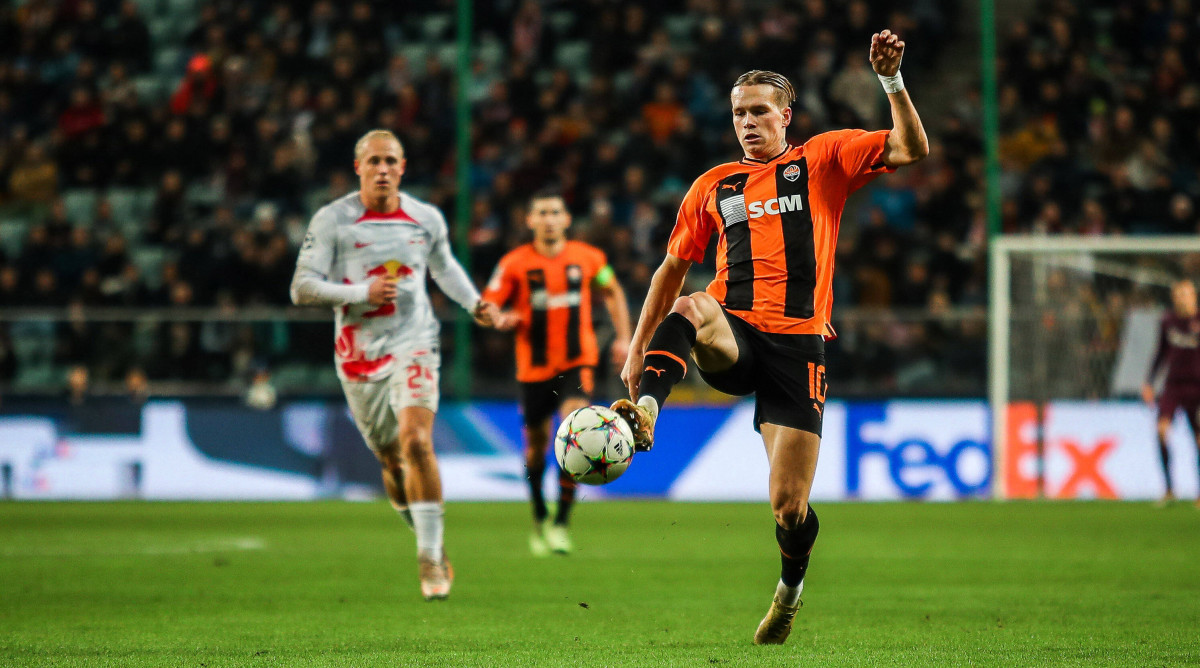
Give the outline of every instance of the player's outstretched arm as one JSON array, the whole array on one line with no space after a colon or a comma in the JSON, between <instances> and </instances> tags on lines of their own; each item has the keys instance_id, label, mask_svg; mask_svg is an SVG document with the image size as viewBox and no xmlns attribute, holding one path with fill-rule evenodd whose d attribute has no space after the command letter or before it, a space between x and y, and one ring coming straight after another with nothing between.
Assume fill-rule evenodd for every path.
<instances>
[{"instance_id":1,"label":"player's outstretched arm","mask_svg":"<svg viewBox=\"0 0 1200 668\"><path fill-rule=\"evenodd\" d=\"M882 158L884 163L890 167L898 167L914 163L929 155L929 144L923 125L900 76L899 70L906 43L888 29L872 36L869 56L871 64L887 91L893 122L893 129L889 134Z\"/></svg>"},{"instance_id":2,"label":"player's outstretched arm","mask_svg":"<svg viewBox=\"0 0 1200 668\"><path fill-rule=\"evenodd\" d=\"M654 275L635 331L632 337L628 356L621 377L629 391L631 399L636 400L638 396L638 389L644 365L644 358L648 344L658 326L669 313L675 301L679 296L684 280L692 262L672 255L668 254Z\"/></svg>"},{"instance_id":3,"label":"player's outstretched arm","mask_svg":"<svg viewBox=\"0 0 1200 668\"><path fill-rule=\"evenodd\" d=\"M452 254L448 238L448 228L439 213L438 219L439 223L435 230L428 262L430 274L441 290L449 297L470 313L479 324L491 327L496 311L495 305L482 301L481 296L465 270Z\"/></svg>"}]
</instances>

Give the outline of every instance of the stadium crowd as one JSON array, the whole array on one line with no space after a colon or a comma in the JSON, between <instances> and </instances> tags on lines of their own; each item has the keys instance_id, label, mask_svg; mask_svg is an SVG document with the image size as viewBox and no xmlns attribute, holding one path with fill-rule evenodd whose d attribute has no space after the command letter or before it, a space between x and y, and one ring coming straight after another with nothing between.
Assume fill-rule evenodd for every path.
<instances>
[{"instance_id":1,"label":"stadium crowd","mask_svg":"<svg viewBox=\"0 0 1200 668\"><path fill-rule=\"evenodd\" d=\"M287 304L287 285L308 217L321 203L353 189L351 146L365 129L387 127L403 137L408 161L404 187L455 215L453 2L245 2L174 0L34 0L0 7L0 306L68 306L78 315L91 306L206 306L226 309ZM736 75L751 68L774 69L792 77L800 97L789 136L794 143L832 127L889 127L884 97L865 57L868 36L886 24L911 44L905 66L918 104L939 94L932 75L948 68L940 49L956 38L957 3L943 0L764 3L712 0L649 3L514 1L476 4L472 100L469 235L473 272L481 285L500 254L525 238L523 207L527 194L550 182L563 188L576 220L576 234L604 248L637 310L687 184L708 167L739 156L727 115L726 91ZM1007 29L1001 65L1006 230L1100 232L1192 231L1196 129L1187 122L1200 97L1188 74L1196 56L1182 47L1198 22L1189 2L1109 2L1078 9L1072 2L1048 2L1038 17ZM830 351L831 380L875 392L922 391L922 380L959 376L964 393L983 392L983 319L948 316L955 307L982 307L985 295L982 163L978 104L968 95L942 117L926 118L934 148L930 159L908 173L879 180L844 218L835 291L839 306L902 308L917 319L849 320ZM84 364L98 381L120 381L131 368L145 367L152 380L243 380L257 367L298 360L327 363L331 335L326 324L165 323L151 328L90 322L80 316L67 323L0 323L0 381L21 378L23 357L52 365ZM512 354L505 338L476 334L482 378L508 379ZM31 358L17 340L37 335L54 343ZM1172 95L1174 106L1145 108L1150 90ZM1161 45L1171 57L1150 63L1143 54Z\"/></svg>"}]
</instances>

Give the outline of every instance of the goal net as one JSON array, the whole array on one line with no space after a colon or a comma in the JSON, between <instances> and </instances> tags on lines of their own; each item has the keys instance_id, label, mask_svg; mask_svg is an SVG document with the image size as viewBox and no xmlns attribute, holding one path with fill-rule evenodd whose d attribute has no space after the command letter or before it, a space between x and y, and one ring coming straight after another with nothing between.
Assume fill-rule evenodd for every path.
<instances>
[{"instance_id":1,"label":"goal net","mask_svg":"<svg viewBox=\"0 0 1200 668\"><path fill-rule=\"evenodd\" d=\"M1200 237L1123 238L1001 236L992 241L990 262L989 345L989 396L998 495L1003 497L1068 496L1077 491L1047 482L1051 460L1047 431L1048 411L1076 410L1141 409L1133 402L1145 381L1157 341L1159 318L1170 303L1170 285L1180 278L1200 279ZM1120 496L1097 470L1081 495ZM1070 441L1059 446L1083 448Z\"/></svg>"}]
</instances>

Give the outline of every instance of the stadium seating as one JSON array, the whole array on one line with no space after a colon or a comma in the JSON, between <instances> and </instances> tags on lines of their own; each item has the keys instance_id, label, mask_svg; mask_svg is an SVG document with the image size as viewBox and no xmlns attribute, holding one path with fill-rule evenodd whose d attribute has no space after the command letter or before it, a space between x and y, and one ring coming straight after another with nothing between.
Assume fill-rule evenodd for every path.
<instances>
[{"instance_id":1,"label":"stadium seating","mask_svg":"<svg viewBox=\"0 0 1200 668\"><path fill-rule=\"evenodd\" d=\"M256 80L263 54L246 52L245 34L225 34L226 43L204 46L199 22L210 5L203 0L137 0L152 46L148 69L130 72L136 104L103 98L106 124L93 134L59 144L51 130L62 103L49 102L55 114L25 116L4 132L26 132L49 146L59 172L59 195L73 224L90 224L98 202L106 199L147 289L153 289L166 263L181 257L180 232L200 228L224 265L186 271L203 306L230 287L210 284L216 277L256 275L230 248L247 240L261 248L282 234L294 250L307 216L328 196L337 170L353 180L328 138L354 135L381 122L393 122L410 146L410 186L454 219L452 77L457 55L453 15L444 4L399 9L374 3L371 26L342 23L351 7L337 5L338 21L324 44L300 43L298 54L284 55L285 39L263 39L275 65L270 80ZM507 82L509 99L494 100L492 87L481 87L474 116L477 160L500 156L480 170L479 191L490 216L470 224L496 226L497 234L473 235L472 252L487 258L523 237L519 202L532 189L554 179L566 183L578 234L601 244L614 260L635 312L686 184L706 167L736 156L720 102L730 67L778 67L798 83L803 133L857 124L856 116L827 95L830 83L857 46L841 27L797 43L721 6L670 1L639 8L593 3L560 3L544 6L530 24L538 41L530 55L515 53L512 9L481 8L473 57L480 80ZM975 48L974 35L956 32L950 4L941 3L909 17L914 62L923 76L913 91L929 129L937 151L925 164L852 201L844 219L837 291L839 308L905 306L909 323L920 323L933 299L968 309L982 302L984 251L979 230L978 134L970 95L946 97L933 82L971 82L975 69L939 54L963 54ZM1027 171L1009 171L1006 230L1040 229L1044 196L1054 200L1065 216L1047 232L1079 230L1081 199L1113 200L1110 172L1095 170L1087 138L1068 135L1070 118L1033 84L1016 87L1017 104L1001 109L1005 140L1014 139L1041 110L1057 114L1068 160L1043 155ZM1073 15L1059 9L1025 19L1015 7L1006 10L1026 31L1002 26L1005 82L1043 82L1062 67L1033 70L1016 55L1037 52L1066 63L1088 43L1079 39L1064 51L1050 48L1060 21L1075 35L1111 35L1125 24L1149 21L1149 16L1119 17L1104 3ZM865 387L912 387L931 374L924 361L907 353L920 349L924 328L914 327L898 348L871 331L850 326L835 353ZM1108 109L1092 125L1110 132L1114 110L1153 74L1154 63L1140 62L1139 50L1160 45L1163 32L1134 32L1097 57L1116 63L1129 61L1138 75L1123 88L1099 69L1088 72L1089 109ZM200 86L189 93L199 101L182 144L163 145L168 100L181 90L188 61L210 46L218 81L213 91ZM640 138L640 106L656 81L671 83L694 128L657 146ZM5 182L0 185L0 247L19 266L27 235L42 222L48 202L10 202ZM154 166L117 177L128 119L143 119L149 141L135 150ZM1145 217L1163 193L1138 189L1139 219L1109 221L1105 231L1148 232L1179 228ZM1171 187L1194 202L1194 153L1169 153ZM156 212L161 175L170 167L186 172L184 201ZM583 100L589 128L570 139L541 132L566 116L572 100ZM255 218L265 184L302 210L269 223ZM480 359L479 385L510 393L510 358ZM945 260L948 252L966 273L934 275L924 284L911 284L907 266ZM365 60L357 51L378 37L387 51L406 56L408 72L390 79L386 59ZM331 71L329 55L308 62L310 47L327 54L340 50L354 59L354 77L340 82ZM935 360L933 372L969 393L982 392L982 381ZM317 151L296 150L286 173L271 173L275 147L294 147L297 135ZM241 32L276 30L271 6L251 2L252 21ZM817 2L784 8L777 20L803 26ZM722 62L701 35L710 19L722 26ZM648 181L640 192L626 192L625 167L640 166ZM234 294L235 300L286 306L287 294ZM559 67L568 74L561 100L544 97ZM867 2L871 25L893 19L886 3ZM666 54L650 49L650 34L660 26L671 40ZM213 142L210 125L214 117L229 121L231 138ZM617 145L617 169L604 168L596 156L609 143ZM228 57L240 57L240 79L223 88ZM515 78L514 59L531 58L528 74L537 87ZM96 59L96 77L78 83L95 86L108 67L105 55L79 53ZM405 109L398 95L405 82L414 85L419 99ZM218 20L234 26L236 6L215 4ZM288 106L293 83L308 87L298 109ZM427 70L430 57L443 63L445 79L434 79ZM676 56L691 58L689 72L670 71ZM958 349L982 350L982 338L958 340ZM1036 174L1051 174L1050 194L1036 188ZM365 88L370 105L354 109L352 97ZM1173 130L1181 146L1195 134L1181 125ZM291 16L301 27L310 17L297 6ZM338 112L352 114L349 127L336 128ZM475 278L482 283L491 267L474 264ZM950 250L937 246L943 230L953 236ZM1148 140L1141 122L1129 145ZM752 31L759 46L747 48L741 38ZM1142 122L1154 113L1131 102ZM150 229L155 223L175 226L170 234ZM333 93L336 102L322 110L322 96ZM1163 19L1186 24L1197 17L1191 15ZM302 373L282 373L284 387ZM611 219L595 218L592 211L613 211ZM351 39L338 42L338 30L350 30ZM246 279L237 290L263 284ZM61 286L64 301L76 286ZM72 30L69 13L58 25Z\"/></svg>"}]
</instances>

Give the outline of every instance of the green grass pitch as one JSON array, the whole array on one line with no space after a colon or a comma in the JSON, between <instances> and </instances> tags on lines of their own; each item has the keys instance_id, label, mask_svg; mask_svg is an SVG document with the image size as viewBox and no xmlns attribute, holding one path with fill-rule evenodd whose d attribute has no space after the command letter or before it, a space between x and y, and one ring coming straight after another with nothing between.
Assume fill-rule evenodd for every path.
<instances>
[{"instance_id":1,"label":"green grass pitch","mask_svg":"<svg viewBox=\"0 0 1200 668\"><path fill-rule=\"evenodd\" d=\"M427 603L419 597L412 535L383 501L374 503L212 504L124 503L0 503L0 665L157 666L869 666L873 665L1124 666L1194 665L1200 661L1200 511L1185 503L1164 509L1129 503L819 504L822 528L793 637L783 647L756 647L749 642L773 592L779 569L769 510L765 504L583 503L575 520L576 554L538 560L527 554L527 507L523 504L458 503L447 506L447 546L458 575L450 601Z\"/></svg>"}]
</instances>

